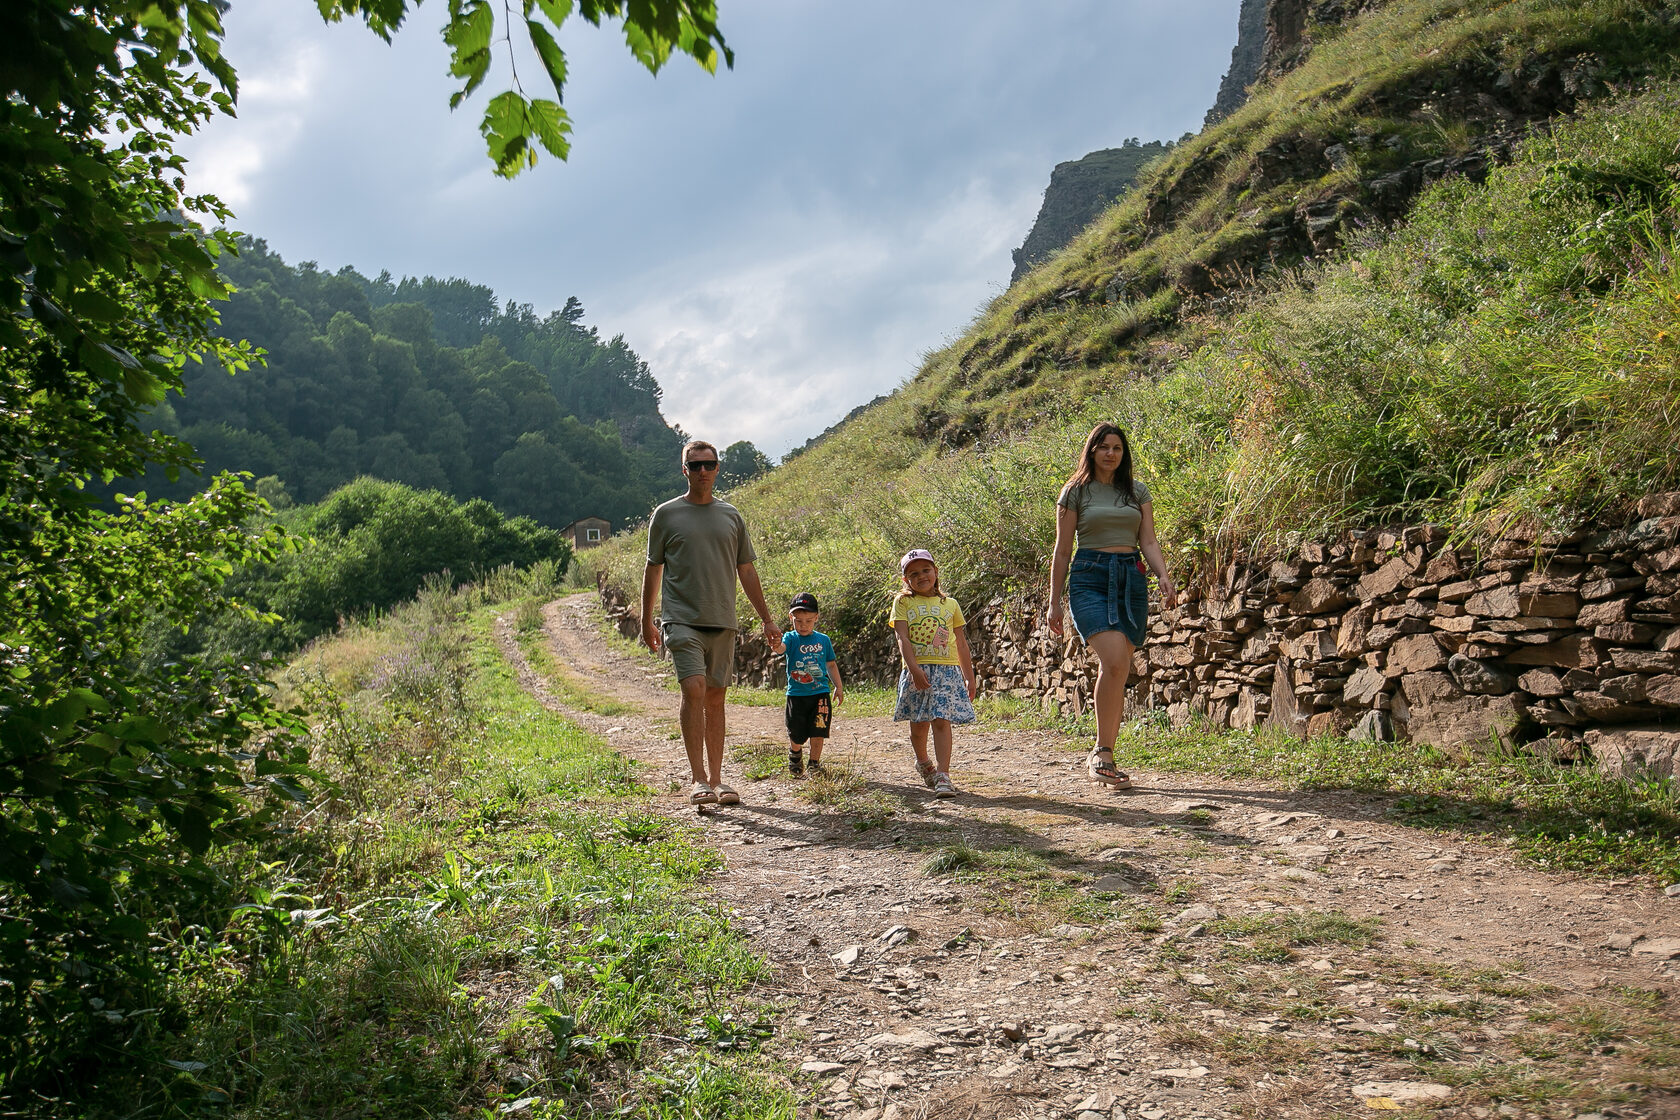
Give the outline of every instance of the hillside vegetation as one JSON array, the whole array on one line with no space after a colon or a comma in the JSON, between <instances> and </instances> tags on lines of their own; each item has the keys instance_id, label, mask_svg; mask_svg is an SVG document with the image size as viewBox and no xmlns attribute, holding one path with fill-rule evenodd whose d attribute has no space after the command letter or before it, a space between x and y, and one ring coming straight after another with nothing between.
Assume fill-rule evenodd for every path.
<instances>
[{"instance_id":1,"label":"hillside vegetation","mask_svg":"<svg viewBox=\"0 0 1680 1120\"><path fill-rule=\"evenodd\" d=\"M828 629L854 635L881 626L899 552L930 546L946 568L946 587L969 601L1043 586L1052 539L1051 502L1094 418L1114 417L1133 433L1140 471L1155 493L1157 526L1176 564L1206 567L1233 549L1276 547L1350 523L1431 519L1466 535L1495 531L1520 518L1555 525L1621 506L1642 489L1680 483L1673 433L1680 402L1672 345L1677 291L1671 274L1680 154L1680 91L1668 80L1680 28L1669 5L1630 2L1477 4L1402 0L1339 27L1315 27L1306 61L1146 171L1139 186L1058 256L992 302L959 340L932 355L904 388L760 482L732 493L763 543L761 566L773 595L809 588L825 600ZM600 557L615 583L636 586L641 542L629 536Z\"/></svg>"},{"instance_id":2,"label":"hillside vegetation","mask_svg":"<svg viewBox=\"0 0 1680 1120\"><path fill-rule=\"evenodd\" d=\"M311 503L362 474L495 505L554 528L588 515L624 524L676 491L669 474L684 438L661 417L659 385L621 336L603 340L575 299L548 316L462 279L366 277L347 267L330 273L310 262L290 266L260 240L241 238L238 254L223 257L218 272L237 291L221 314L220 334L263 347L267 361L230 378L216 362L187 367L181 393L154 415L158 427L191 443L210 472L226 469L279 478L291 498ZM184 497L203 484L190 474L171 482L160 469L145 481L153 496Z\"/></svg>"}]
</instances>

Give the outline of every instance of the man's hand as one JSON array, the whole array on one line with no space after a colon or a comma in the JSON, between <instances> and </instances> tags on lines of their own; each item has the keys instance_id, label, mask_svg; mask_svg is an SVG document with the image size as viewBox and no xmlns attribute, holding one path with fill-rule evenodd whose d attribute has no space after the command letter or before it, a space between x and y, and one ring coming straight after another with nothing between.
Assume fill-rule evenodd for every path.
<instances>
[{"instance_id":1,"label":"man's hand","mask_svg":"<svg viewBox=\"0 0 1680 1120\"><path fill-rule=\"evenodd\" d=\"M772 650L783 649L783 632L774 619L766 617L761 620L765 641Z\"/></svg>"},{"instance_id":2,"label":"man's hand","mask_svg":"<svg viewBox=\"0 0 1680 1120\"><path fill-rule=\"evenodd\" d=\"M651 652L658 653L661 645L661 635L657 624L651 619L643 619L641 633L641 641Z\"/></svg>"}]
</instances>

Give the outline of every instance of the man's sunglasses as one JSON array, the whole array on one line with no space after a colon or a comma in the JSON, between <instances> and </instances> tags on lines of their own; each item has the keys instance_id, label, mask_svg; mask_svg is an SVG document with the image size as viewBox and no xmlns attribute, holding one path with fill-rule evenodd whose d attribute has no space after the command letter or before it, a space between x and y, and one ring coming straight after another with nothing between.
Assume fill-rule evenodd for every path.
<instances>
[{"instance_id":1,"label":"man's sunglasses","mask_svg":"<svg viewBox=\"0 0 1680 1120\"><path fill-rule=\"evenodd\" d=\"M702 461L687 461L686 465L689 470L694 471L714 471L718 469L719 465L719 460L704 460Z\"/></svg>"}]
</instances>

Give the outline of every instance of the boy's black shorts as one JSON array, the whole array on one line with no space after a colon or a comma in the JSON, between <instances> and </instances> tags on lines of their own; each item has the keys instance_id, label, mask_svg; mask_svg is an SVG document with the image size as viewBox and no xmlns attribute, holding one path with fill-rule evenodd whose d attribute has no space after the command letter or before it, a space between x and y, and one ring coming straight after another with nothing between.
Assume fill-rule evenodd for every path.
<instances>
[{"instance_id":1,"label":"boy's black shorts","mask_svg":"<svg viewBox=\"0 0 1680 1120\"><path fill-rule=\"evenodd\" d=\"M809 738L829 738L831 714L829 693L812 695L788 696L786 700L785 717L788 734L791 742L803 745Z\"/></svg>"}]
</instances>

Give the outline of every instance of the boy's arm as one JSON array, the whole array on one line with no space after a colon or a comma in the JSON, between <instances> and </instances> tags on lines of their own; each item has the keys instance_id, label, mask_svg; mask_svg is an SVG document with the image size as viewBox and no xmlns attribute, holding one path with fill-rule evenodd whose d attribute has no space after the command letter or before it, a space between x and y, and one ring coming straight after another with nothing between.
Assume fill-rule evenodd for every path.
<instances>
[{"instance_id":1,"label":"boy's arm","mask_svg":"<svg viewBox=\"0 0 1680 1120\"><path fill-rule=\"evenodd\" d=\"M955 631L957 648L962 672L966 682L970 700L974 699L977 694L977 680L973 666L970 648L966 638L965 627L959 626Z\"/></svg>"},{"instance_id":2,"label":"boy's arm","mask_svg":"<svg viewBox=\"0 0 1680 1120\"><path fill-rule=\"evenodd\" d=\"M827 663L827 670L833 683L832 691L834 704L838 705L843 702L844 688L836 660L830 659Z\"/></svg>"}]
</instances>

